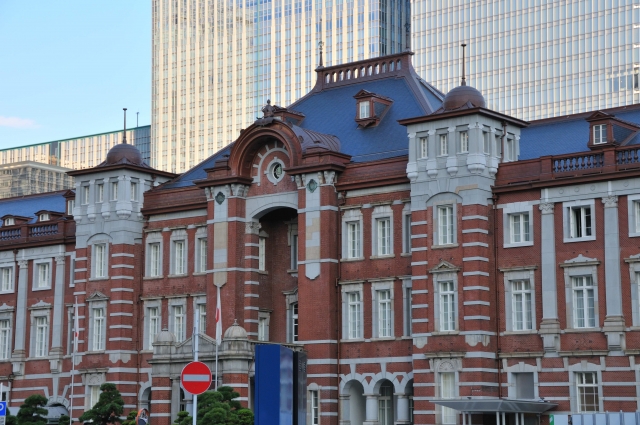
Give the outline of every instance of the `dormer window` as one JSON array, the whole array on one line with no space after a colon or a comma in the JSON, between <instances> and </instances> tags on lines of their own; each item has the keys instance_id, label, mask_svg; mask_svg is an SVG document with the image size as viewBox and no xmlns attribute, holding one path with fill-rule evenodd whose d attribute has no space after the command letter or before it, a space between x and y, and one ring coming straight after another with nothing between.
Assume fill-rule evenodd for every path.
<instances>
[{"instance_id":1,"label":"dormer window","mask_svg":"<svg viewBox=\"0 0 640 425\"><path fill-rule=\"evenodd\" d=\"M607 143L607 129L605 124L600 124L598 125L594 125L593 128L593 143L596 144L603 144Z\"/></svg>"},{"instance_id":2,"label":"dormer window","mask_svg":"<svg viewBox=\"0 0 640 425\"><path fill-rule=\"evenodd\" d=\"M366 119L370 117L370 103L367 99L367 101L363 101L359 102L359 119Z\"/></svg>"},{"instance_id":3,"label":"dormer window","mask_svg":"<svg viewBox=\"0 0 640 425\"><path fill-rule=\"evenodd\" d=\"M8 218L7 217L4 221L4 226L11 226L15 225L15 219L12 217Z\"/></svg>"},{"instance_id":4,"label":"dormer window","mask_svg":"<svg viewBox=\"0 0 640 425\"><path fill-rule=\"evenodd\" d=\"M50 215L47 213L41 213L39 216L39 220L40 222L49 221L50 219Z\"/></svg>"}]
</instances>

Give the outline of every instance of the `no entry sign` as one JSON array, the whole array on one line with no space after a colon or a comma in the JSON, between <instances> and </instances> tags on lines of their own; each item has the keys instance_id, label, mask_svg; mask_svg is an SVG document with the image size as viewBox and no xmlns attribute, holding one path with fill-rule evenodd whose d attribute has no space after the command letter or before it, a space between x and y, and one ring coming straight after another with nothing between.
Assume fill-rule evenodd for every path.
<instances>
[{"instance_id":1,"label":"no entry sign","mask_svg":"<svg viewBox=\"0 0 640 425\"><path fill-rule=\"evenodd\" d=\"M203 393L209 389L212 379L211 371L207 365L198 361L192 361L183 368L181 375L181 382L184 389L191 394L198 395Z\"/></svg>"}]
</instances>

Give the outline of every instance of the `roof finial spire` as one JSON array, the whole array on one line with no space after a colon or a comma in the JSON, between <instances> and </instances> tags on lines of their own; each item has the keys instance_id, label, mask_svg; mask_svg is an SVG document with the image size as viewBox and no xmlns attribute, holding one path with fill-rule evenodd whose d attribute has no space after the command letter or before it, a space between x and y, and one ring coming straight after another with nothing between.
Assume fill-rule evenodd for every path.
<instances>
[{"instance_id":1,"label":"roof finial spire","mask_svg":"<svg viewBox=\"0 0 640 425\"><path fill-rule=\"evenodd\" d=\"M127 108L123 108L124 114L124 128L123 139L122 143L124 144L128 143L126 141L126 114Z\"/></svg>"},{"instance_id":2,"label":"roof finial spire","mask_svg":"<svg viewBox=\"0 0 640 425\"><path fill-rule=\"evenodd\" d=\"M462 50L462 73L461 84L462 86L466 86L465 71L465 50L466 44L462 43L464 44L461 44Z\"/></svg>"},{"instance_id":3,"label":"roof finial spire","mask_svg":"<svg viewBox=\"0 0 640 425\"><path fill-rule=\"evenodd\" d=\"M319 50L319 67L323 67L323 46L324 44L321 40L318 44Z\"/></svg>"}]
</instances>

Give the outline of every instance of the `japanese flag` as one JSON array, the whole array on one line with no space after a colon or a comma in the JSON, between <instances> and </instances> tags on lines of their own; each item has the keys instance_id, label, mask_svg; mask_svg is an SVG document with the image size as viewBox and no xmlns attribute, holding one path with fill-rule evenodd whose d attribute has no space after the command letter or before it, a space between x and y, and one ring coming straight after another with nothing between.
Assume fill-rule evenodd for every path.
<instances>
[{"instance_id":1,"label":"japanese flag","mask_svg":"<svg viewBox=\"0 0 640 425\"><path fill-rule=\"evenodd\" d=\"M220 345L222 341L222 333L221 310L221 304L220 287L217 287L217 302L215 315L216 327L216 345Z\"/></svg>"}]
</instances>

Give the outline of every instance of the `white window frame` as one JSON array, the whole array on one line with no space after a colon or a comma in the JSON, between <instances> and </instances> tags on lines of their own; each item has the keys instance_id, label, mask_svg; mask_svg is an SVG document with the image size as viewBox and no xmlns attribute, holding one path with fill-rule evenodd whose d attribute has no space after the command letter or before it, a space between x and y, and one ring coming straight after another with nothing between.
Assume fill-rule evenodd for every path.
<instances>
[{"instance_id":1,"label":"white window frame","mask_svg":"<svg viewBox=\"0 0 640 425\"><path fill-rule=\"evenodd\" d=\"M605 124L596 124L598 125L593 125L593 144L595 145L606 144L607 142L607 125Z\"/></svg>"},{"instance_id":2,"label":"white window frame","mask_svg":"<svg viewBox=\"0 0 640 425\"><path fill-rule=\"evenodd\" d=\"M457 204L454 200L449 202L443 201L444 202L439 202L433 205L433 233L434 231L433 240L434 247L438 247L455 246L457 243ZM441 226L445 224L440 222L440 210L445 207L452 207L452 221L451 225L452 229L452 241L444 240L441 236ZM448 243L442 243L444 242L450 242Z\"/></svg>"},{"instance_id":3,"label":"white window frame","mask_svg":"<svg viewBox=\"0 0 640 425\"><path fill-rule=\"evenodd\" d=\"M137 180L134 180L130 181L130 198L132 202L138 202L139 197L138 194L138 186L139 182Z\"/></svg>"},{"instance_id":4,"label":"white window frame","mask_svg":"<svg viewBox=\"0 0 640 425\"><path fill-rule=\"evenodd\" d=\"M402 285L403 295L403 336L410 337L412 334L413 307L412 280L410 279L403 279Z\"/></svg>"},{"instance_id":5,"label":"white window frame","mask_svg":"<svg viewBox=\"0 0 640 425\"><path fill-rule=\"evenodd\" d=\"M0 312L0 360L6 360L10 359L13 347L12 341L13 335L13 310L8 311L4 311Z\"/></svg>"},{"instance_id":6,"label":"white window frame","mask_svg":"<svg viewBox=\"0 0 640 425\"><path fill-rule=\"evenodd\" d=\"M320 425L321 421L320 394L319 389L315 388L309 390L309 407L310 405L309 414L309 420L311 425Z\"/></svg>"},{"instance_id":7,"label":"white window frame","mask_svg":"<svg viewBox=\"0 0 640 425\"><path fill-rule=\"evenodd\" d=\"M587 371L583 372L573 372L575 385L576 403L576 411L580 413L589 412L600 412L602 399L601 388L599 373L594 371ZM596 410L586 410L582 402L582 392L587 388L593 388L597 397L597 403ZM589 376L594 380L593 384L589 384L585 383L587 376Z\"/></svg>"},{"instance_id":8,"label":"white window frame","mask_svg":"<svg viewBox=\"0 0 640 425\"><path fill-rule=\"evenodd\" d=\"M105 241L97 241L92 244L92 280L101 279L107 279L109 275L109 244Z\"/></svg>"},{"instance_id":9,"label":"white window frame","mask_svg":"<svg viewBox=\"0 0 640 425\"><path fill-rule=\"evenodd\" d=\"M162 304L160 299L153 300L145 300L144 303L145 314L144 319L144 334L145 350L152 350L155 337L161 330L162 318ZM155 308L157 315L152 316L151 314ZM155 316L155 332L154 334L153 319Z\"/></svg>"},{"instance_id":10,"label":"white window frame","mask_svg":"<svg viewBox=\"0 0 640 425\"><path fill-rule=\"evenodd\" d=\"M394 310L394 281L382 281L380 282L371 282L372 300L372 323L373 327L372 332L373 338L383 339L386 338L394 338L395 317ZM381 308L383 304L389 309L388 312L389 316L388 319L387 328L384 332L381 328L384 318L381 314ZM389 298L385 300L381 298L382 293L388 293Z\"/></svg>"},{"instance_id":11,"label":"white window frame","mask_svg":"<svg viewBox=\"0 0 640 425\"><path fill-rule=\"evenodd\" d=\"M627 198L628 209L629 237L640 237L640 194L636 195L628 195Z\"/></svg>"},{"instance_id":12,"label":"white window frame","mask_svg":"<svg viewBox=\"0 0 640 425\"><path fill-rule=\"evenodd\" d=\"M162 233L158 231L159 232L151 232L146 235L146 250L147 254L145 257L146 259L145 276L148 277L158 278L163 276L163 242ZM157 274L155 273L154 266L154 250L153 246L157 246L158 251Z\"/></svg>"},{"instance_id":13,"label":"white window frame","mask_svg":"<svg viewBox=\"0 0 640 425\"><path fill-rule=\"evenodd\" d=\"M49 356L51 324L51 304L39 303L32 307L31 308L31 329L30 348L31 357L36 358L45 358ZM41 326L40 320L44 320L44 335L40 332ZM42 335L44 339L39 339ZM39 346L41 342L43 346Z\"/></svg>"},{"instance_id":14,"label":"white window frame","mask_svg":"<svg viewBox=\"0 0 640 425\"><path fill-rule=\"evenodd\" d=\"M468 153L469 151L469 134L468 130L464 130L459 132L460 148L460 153Z\"/></svg>"},{"instance_id":15,"label":"white window frame","mask_svg":"<svg viewBox=\"0 0 640 425\"><path fill-rule=\"evenodd\" d=\"M67 215L68 215L72 216L75 208L75 199L69 199L67 202Z\"/></svg>"},{"instance_id":16,"label":"white window frame","mask_svg":"<svg viewBox=\"0 0 640 425\"><path fill-rule=\"evenodd\" d=\"M270 314L270 312L266 311L258 311L258 341L269 341Z\"/></svg>"},{"instance_id":17,"label":"white window frame","mask_svg":"<svg viewBox=\"0 0 640 425\"><path fill-rule=\"evenodd\" d=\"M443 157L448 156L448 133L439 133L438 136L438 154L437 156Z\"/></svg>"},{"instance_id":18,"label":"white window frame","mask_svg":"<svg viewBox=\"0 0 640 425\"><path fill-rule=\"evenodd\" d=\"M289 316L290 322L289 326L290 330L290 342L295 343L299 342L299 316L300 318L299 309L299 305L297 300L290 304L290 312Z\"/></svg>"},{"instance_id":19,"label":"white window frame","mask_svg":"<svg viewBox=\"0 0 640 425\"><path fill-rule=\"evenodd\" d=\"M266 271L266 237L262 236L259 236L258 243L258 269L261 273Z\"/></svg>"},{"instance_id":20,"label":"white window frame","mask_svg":"<svg viewBox=\"0 0 640 425\"><path fill-rule=\"evenodd\" d=\"M422 136L424 137L419 137L419 159L427 159L428 157L428 137L426 136Z\"/></svg>"},{"instance_id":21,"label":"white window frame","mask_svg":"<svg viewBox=\"0 0 640 425\"><path fill-rule=\"evenodd\" d=\"M583 200L564 202L563 205L564 239L564 243L574 242L596 240L596 221L595 199L589 199L587 200ZM578 237L573 236L573 228L574 222L572 210L578 208L584 208L586 207L590 207L591 227L591 235ZM586 222L585 227L586 229Z\"/></svg>"},{"instance_id":22,"label":"white window frame","mask_svg":"<svg viewBox=\"0 0 640 425\"><path fill-rule=\"evenodd\" d=\"M284 291L285 296L286 320L286 340L289 344L294 342L294 335L293 322L294 320L293 315L294 311L293 306L298 304L298 294L297 288L292 291Z\"/></svg>"},{"instance_id":23,"label":"white window frame","mask_svg":"<svg viewBox=\"0 0 640 425\"><path fill-rule=\"evenodd\" d=\"M0 293L13 293L15 290L15 265L11 263L6 263L4 264L0 264Z\"/></svg>"},{"instance_id":24,"label":"white window frame","mask_svg":"<svg viewBox=\"0 0 640 425\"><path fill-rule=\"evenodd\" d=\"M49 221L50 219L50 214L48 213L41 213L39 216L38 221L41 222Z\"/></svg>"},{"instance_id":25,"label":"white window frame","mask_svg":"<svg viewBox=\"0 0 640 425\"><path fill-rule=\"evenodd\" d=\"M566 261L559 266L564 269L565 289L566 317L567 329L591 329L595 331L599 330L600 318L599 319L598 272L597 268L600 263L598 260L580 256ZM575 320L576 308L574 294L574 278L582 277L590 275L592 283L594 296L595 327L577 328Z\"/></svg>"},{"instance_id":26,"label":"white window frame","mask_svg":"<svg viewBox=\"0 0 640 425\"><path fill-rule=\"evenodd\" d=\"M483 132L483 153L489 155L491 154L491 142L492 138L491 135L493 134L485 129Z\"/></svg>"},{"instance_id":27,"label":"white window frame","mask_svg":"<svg viewBox=\"0 0 640 425\"><path fill-rule=\"evenodd\" d=\"M503 225L503 244L504 248L510 248L528 246L534 246L534 224L533 205L527 202L517 202L498 206L502 209ZM529 240L522 240L518 242L514 242L513 228L513 224L512 220L515 215L524 215L528 215L529 235Z\"/></svg>"},{"instance_id":28,"label":"white window frame","mask_svg":"<svg viewBox=\"0 0 640 425\"><path fill-rule=\"evenodd\" d=\"M597 308L595 292L598 288L593 282L593 278L589 275L583 276L571 276L572 285L573 307L573 329L579 329L596 328L598 324L596 321L597 316L595 310ZM582 310L582 316L580 313Z\"/></svg>"},{"instance_id":29,"label":"white window frame","mask_svg":"<svg viewBox=\"0 0 640 425\"><path fill-rule=\"evenodd\" d=\"M102 203L104 200L104 183L100 183L96 184L96 203Z\"/></svg>"},{"instance_id":30,"label":"white window frame","mask_svg":"<svg viewBox=\"0 0 640 425\"><path fill-rule=\"evenodd\" d=\"M186 298L176 298L169 301L169 322L170 332L174 335L176 342L180 343L187 339L187 335L186 329L187 323L187 313ZM178 317L177 313L181 313ZM177 322L176 318L180 319Z\"/></svg>"},{"instance_id":31,"label":"white window frame","mask_svg":"<svg viewBox=\"0 0 640 425\"><path fill-rule=\"evenodd\" d=\"M13 217L8 217L4 220L3 224L3 228L5 226L14 226L15 224L15 218Z\"/></svg>"},{"instance_id":32,"label":"white window frame","mask_svg":"<svg viewBox=\"0 0 640 425\"><path fill-rule=\"evenodd\" d=\"M505 312L505 328L508 333L514 332L519 333L537 333L536 296L535 266L529 267L520 267L516 269L501 269L504 274ZM514 282L525 281L529 282L529 291L531 298L531 319L532 329L517 329L515 325L516 317L516 313L514 310L515 305L514 288Z\"/></svg>"},{"instance_id":33,"label":"white window frame","mask_svg":"<svg viewBox=\"0 0 640 425\"><path fill-rule=\"evenodd\" d=\"M371 104L370 100L366 100L364 101L360 101L358 105L359 105L358 114L359 119L366 119L371 117Z\"/></svg>"},{"instance_id":34,"label":"white window frame","mask_svg":"<svg viewBox=\"0 0 640 425\"><path fill-rule=\"evenodd\" d=\"M457 372L454 371L438 372L438 388L439 398L444 399L451 399L456 398L458 393ZM441 419L440 423L444 425L452 425L456 424L458 414L455 409L448 408L444 406L440 408Z\"/></svg>"},{"instance_id":35,"label":"white window frame","mask_svg":"<svg viewBox=\"0 0 640 425\"><path fill-rule=\"evenodd\" d=\"M107 303L104 299L99 301L89 301L89 342L90 340L89 351L98 352L103 352L106 348L106 332L107 328L106 324L107 320ZM102 316L96 317L97 311L101 311ZM98 328L95 326L101 326Z\"/></svg>"},{"instance_id":36,"label":"white window frame","mask_svg":"<svg viewBox=\"0 0 640 425\"><path fill-rule=\"evenodd\" d=\"M205 274L207 270L208 264L207 258L208 256L208 241L206 231L206 227L201 227L197 229L195 239L196 250L194 270L195 269L194 274Z\"/></svg>"},{"instance_id":37,"label":"white window frame","mask_svg":"<svg viewBox=\"0 0 640 425\"><path fill-rule=\"evenodd\" d=\"M195 319L198 318L198 324L199 332L206 335L207 325L207 303L206 296L195 297L193 305L194 319L194 327L195 325Z\"/></svg>"},{"instance_id":38,"label":"white window frame","mask_svg":"<svg viewBox=\"0 0 640 425\"><path fill-rule=\"evenodd\" d=\"M32 291L48 290L52 288L52 259L43 259L39 260L33 260L33 284ZM47 265L47 270L48 270L46 278L44 282L41 282L40 265Z\"/></svg>"},{"instance_id":39,"label":"white window frame","mask_svg":"<svg viewBox=\"0 0 640 425\"><path fill-rule=\"evenodd\" d=\"M364 317L363 308L364 304L363 291L363 283L341 284L342 300L342 311L343 315L342 332L342 340L364 340ZM356 311L356 317L357 323L352 323L351 316L351 306L353 302L349 295L353 293L358 295L358 301L355 303L359 304L359 311Z\"/></svg>"},{"instance_id":40,"label":"white window frame","mask_svg":"<svg viewBox=\"0 0 640 425\"><path fill-rule=\"evenodd\" d=\"M101 392L100 390L101 384L96 385L87 385L86 406L85 406L87 410L92 409L99 400Z\"/></svg>"},{"instance_id":41,"label":"white window frame","mask_svg":"<svg viewBox=\"0 0 640 425\"><path fill-rule=\"evenodd\" d=\"M372 214L372 229L371 233L372 237L372 257L373 259L381 257L394 257L394 222L393 211L390 205L379 205L374 208ZM388 221L387 235L380 231L385 229L381 227L385 221ZM386 240L383 236L387 236Z\"/></svg>"},{"instance_id":42,"label":"white window frame","mask_svg":"<svg viewBox=\"0 0 640 425\"><path fill-rule=\"evenodd\" d=\"M188 274L188 237L187 232L183 229L177 229L172 232L170 239L170 245L171 249L170 254L170 276L183 276ZM182 258L179 258L177 250L179 243L182 243ZM178 265L179 259L182 266L182 270L179 270Z\"/></svg>"},{"instance_id":43,"label":"white window frame","mask_svg":"<svg viewBox=\"0 0 640 425\"><path fill-rule=\"evenodd\" d=\"M459 317L460 313L458 291L458 280L456 271L449 271L445 272L439 272L433 273L434 301L434 327L436 334L440 333L447 334L459 332ZM454 314L453 312L454 325L453 329L442 330L445 328L442 322L443 317L442 307L443 303L442 284L446 282L453 282L453 290L449 293L453 296L453 300ZM445 295L449 295L448 291Z\"/></svg>"},{"instance_id":44,"label":"white window frame","mask_svg":"<svg viewBox=\"0 0 640 425\"><path fill-rule=\"evenodd\" d=\"M632 326L636 327L640 327L640 254L630 256L632 257L625 259L625 262L629 264L629 274L631 286L630 290L631 294Z\"/></svg>"},{"instance_id":45,"label":"white window frame","mask_svg":"<svg viewBox=\"0 0 640 425\"><path fill-rule=\"evenodd\" d=\"M89 184L86 184L82 186L82 204L80 205L88 205L90 200L90 188Z\"/></svg>"},{"instance_id":46,"label":"white window frame","mask_svg":"<svg viewBox=\"0 0 640 425\"><path fill-rule=\"evenodd\" d=\"M352 208L344 211L342 218L342 260L353 261L364 259L363 248L363 216L360 208ZM357 232L355 241L352 238L351 229L350 225L357 225ZM353 248L356 248L354 252Z\"/></svg>"},{"instance_id":47,"label":"white window frame","mask_svg":"<svg viewBox=\"0 0 640 425\"><path fill-rule=\"evenodd\" d=\"M411 207L410 203L406 203L403 209L402 216L402 254L411 254L412 243L411 234L412 236L411 215Z\"/></svg>"},{"instance_id":48,"label":"white window frame","mask_svg":"<svg viewBox=\"0 0 640 425\"><path fill-rule=\"evenodd\" d=\"M298 231L298 227L297 223L288 223L288 245L290 248L290 267L289 272L294 272L298 270L298 252L299 246Z\"/></svg>"},{"instance_id":49,"label":"white window frame","mask_svg":"<svg viewBox=\"0 0 640 425\"><path fill-rule=\"evenodd\" d=\"M505 162L512 162L517 161L518 157L518 141L515 137L507 135L505 139L505 151L504 158Z\"/></svg>"},{"instance_id":50,"label":"white window frame","mask_svg":"<svg viewBox=\"0 0 640 425\"><path fill-rule=\"evenodd\" d=\"M118 180L112 180L109 182L110 190L110 201L117 201L118 199Z\"/></svg>"}]
</instances>

